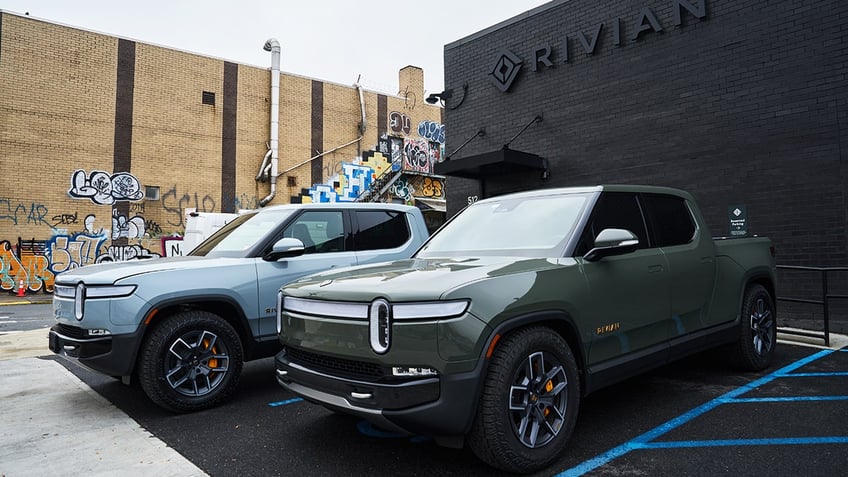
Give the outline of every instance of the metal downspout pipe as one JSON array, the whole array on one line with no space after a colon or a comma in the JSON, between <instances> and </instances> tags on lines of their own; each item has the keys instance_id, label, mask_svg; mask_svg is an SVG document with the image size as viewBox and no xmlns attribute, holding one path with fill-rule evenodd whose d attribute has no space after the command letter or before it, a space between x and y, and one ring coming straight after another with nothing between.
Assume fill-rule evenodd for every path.
<instances>
[{"instance_id":1,"label":"metal downspout pipe","mask_svg":"<svg viewBox=\"0 0 848 477\"><path fill-rule=\"evenodd\" d=\"M276 185L278 173L279 155L279 122L280 78L280 59L281 49L280 44L276 39L270 38L264 45L263 50L271 52L272 56L271 77L271 102L270 125L270 149L263 162L257 177L260 177L267 173L267 164L268 154L270 154L270 173L268 177L270 180L270 191L269 195L259 201L259 207L265 207L276 195Z\"/></svg>"}]
</instances>

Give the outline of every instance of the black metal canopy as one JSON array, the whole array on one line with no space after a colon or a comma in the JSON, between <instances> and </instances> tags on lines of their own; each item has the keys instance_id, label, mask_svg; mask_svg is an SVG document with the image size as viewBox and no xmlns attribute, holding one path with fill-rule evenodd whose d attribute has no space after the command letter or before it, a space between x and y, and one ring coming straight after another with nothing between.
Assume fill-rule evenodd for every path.
<instances>
[{"instance_id":1,"label":"black metal canopy","mask_svg":"<svg viewBox=\"0 0 848 477\"><path fill-rule=\"evenodd\" d=\"M534 170L543 171L547 170L547 160L535 154L514 150L505 147L498 150L479 154L459 159L453 159L440 163L435 164L434 173L441 175L481 180L488 177Z\"/></svg>"}]
</instances>

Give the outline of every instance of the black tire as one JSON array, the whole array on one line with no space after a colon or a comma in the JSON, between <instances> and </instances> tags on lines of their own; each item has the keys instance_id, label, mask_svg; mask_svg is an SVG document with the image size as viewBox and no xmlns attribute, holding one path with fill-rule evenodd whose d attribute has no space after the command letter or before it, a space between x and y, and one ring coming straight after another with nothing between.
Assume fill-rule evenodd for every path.
<instances>
[{"instance_id":1,"label":"black tire","mask_svg":"<svg viewBox=\"0 0 848 477\"><path fill-rule=\"evenodd\" d=\"M765 369L771 364L776 344L776 331L777 327L776 314L773 298L763 285L754 284L747 288L742 303L738 340L732 349L731 358L735 367L748 371L757 371Z\"/></svg>"},{"instance_id":2,"label":"black tire","mask_svg":"<svg viewBox=\"0 0 848 477\"><path fill-rule=\"evenodd\" d=\"M578 370L573 354L565 340L551 329L544 327L533 327L520 330L503 338L492 356L474 423L468 437L468 445L477 457L491 466L507 471L524 473L536 471L553 463L563 452L575 426L581 398ZM538 434L530 432L537 426ZM540 369L544 370L543 374L536 373Z\"/></svg>"},{"instance_id":3,"label":"black tire","mask_svg":"<svg viewBox=\"0 0 848 477\"><path fill-rule=\"evenodd\" d=\"M140 353L138 368L139 380L143 389L153 402L162 407L175 412L192 412L216 406L229 397L237 386L243 364L243 349L238 335L231 325L221 318L209 312L195 310L181 312L169 317L156 325L146 338Z\"/></svg>"}]
</instances>

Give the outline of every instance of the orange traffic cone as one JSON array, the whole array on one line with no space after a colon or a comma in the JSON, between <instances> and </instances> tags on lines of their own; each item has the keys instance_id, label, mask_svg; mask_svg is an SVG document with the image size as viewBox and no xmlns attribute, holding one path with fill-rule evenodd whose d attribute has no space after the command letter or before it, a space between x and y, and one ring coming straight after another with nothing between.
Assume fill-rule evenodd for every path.
<instances>
[{"instance_id":1,"label":"orange traffic cone","mask_svg":"<svg viewBox=\"0 0 848 477\"><path fill-rule=\"evenodd\" d=\"M24 297L25 295L25 288L23 280L20 280L17 294L17 297Z\"/></svg>"}]
</instances>

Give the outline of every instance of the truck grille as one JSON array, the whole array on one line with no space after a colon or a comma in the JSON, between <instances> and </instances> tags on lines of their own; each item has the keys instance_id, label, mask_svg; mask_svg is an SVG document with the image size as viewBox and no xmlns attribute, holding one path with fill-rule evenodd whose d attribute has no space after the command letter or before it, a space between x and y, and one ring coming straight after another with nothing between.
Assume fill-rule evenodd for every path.
<instances>
[{"instance_id":1,"label":"truck grille","mask_svg":"<svg viewBox=\"0 0 848 477\"><path fill-rule=\"evenodd\" d=\"M295 348L287 347L285 357L292 363L301 365L309 369L336 376L359 380L376 381L385 376L385 374L380 366L376 364L352 360L330 357L308 352Z\"/></svg>"},{"instance_id":2,"label":"truck grille","mask_svg":"<svg viewBox=\"0 0 848 477\"><path fill-rule=\"evenodd\" d=\"M58 324L53 330L65 337L78 340L85 340L89 338L89 337L84 329L78 327L62 324Z\"/></svg>"}]
</instances>

